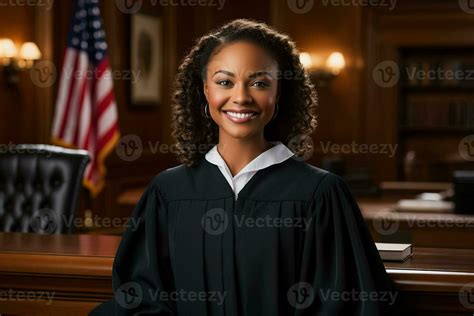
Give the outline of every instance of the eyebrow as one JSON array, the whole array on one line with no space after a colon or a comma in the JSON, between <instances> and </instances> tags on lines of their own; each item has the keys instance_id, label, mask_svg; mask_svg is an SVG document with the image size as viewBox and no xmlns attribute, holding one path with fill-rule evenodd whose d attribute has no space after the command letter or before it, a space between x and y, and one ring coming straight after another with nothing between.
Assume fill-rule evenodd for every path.
<instances>
[{"instance_id":1,"label":"eyebrow","mask_svg":"<svg viewBox=\"0 0 474 316\"><path fill-rule=\"evenodd\" d=\"M219 73L222 73L230 76L232 77L236 76L231 72L223 70L219 70L217 71L212 75L214 76Z\"/></svg>"},{"instance_id":2,"label":"eyebrow","mask_svg":"<svg viewBox=\"0 0 474 316\"><path fill-rule=\"evenodd\" d=\"M248 77L252 79L254 79L253 78L264 75L268 75L269 77L273 78L272 74L270 72L264 71L259 71L254 73L253 73ZM222 73L232 77L235 77L234 73L224 70L218 70L212 75L214 76L219 73Z\"/></svg>"}]
</instances>

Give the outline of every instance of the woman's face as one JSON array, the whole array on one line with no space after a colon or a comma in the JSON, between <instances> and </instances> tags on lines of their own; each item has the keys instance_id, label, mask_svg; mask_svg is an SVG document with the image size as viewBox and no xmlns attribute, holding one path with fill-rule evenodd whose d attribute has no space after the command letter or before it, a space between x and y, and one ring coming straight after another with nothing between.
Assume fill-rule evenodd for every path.
<instances>
[{"instance_id":1,"label":"woman's face","mask_svg":"<svg viewBox=\"0 0 474 316\"><path fill-rule=\"evenodd\" d=\"M219 133L224 133L231 137L243 139L253 137L263 132L265 125L270 122L274 113L278 90L278 66L276 61L268 55L263 48L249 42L240 41L226 45L210 58L207 69L207 76L204 82L204 92L209 105L209 111L212 118L219 127Z\"/></svg>"}]
</instances>

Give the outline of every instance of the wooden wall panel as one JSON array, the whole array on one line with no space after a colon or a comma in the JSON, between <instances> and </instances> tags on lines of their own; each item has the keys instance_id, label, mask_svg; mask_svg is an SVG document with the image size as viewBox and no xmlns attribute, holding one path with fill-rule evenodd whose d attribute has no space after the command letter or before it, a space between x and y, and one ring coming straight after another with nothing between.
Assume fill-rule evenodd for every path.
<instances>
[{"instance_id":1,"label":"wooden wall panel","mask_svg":"<svg viewBox=\"0 0 474 316\"><path fill-rule=\"evenodd\" d=\"M165 56L163 80L164 102L160 108L132 108L129 103L129 81L115 80L115 89L122 135L137 134L146 145L142 157L134 162L124 162L113 152L107 160L108 175L106 188L94 201L88 201L84 192L82 202L83 208L90 207L99 214L114 214L117 196L125 189L135 185L145 184L160 170L178 164L173 154L153 154L147 146L148 142L171 144L170 101L176 69L197 38L206 32L234 18L251 18L267 22L290 35L300 49L326 57L334 50L342 52L346 58L347 66L341 75L325 86L317 86L320 100L319 111L319 126L314 136L315 154L309 162L319 165L324 154L321 150L321 143L352 144L396 144L396 95L394 91L380 89L373 83L371 71L380 58L396 58L394 47L403 43L443 43L456 42L473 43L472 28L464 27L472 24L472 17L462 13L455 5L436 0L419 0L396 5L396 10L390 12L358 6L331 6L315 1L312 9L304 14L297 14L289 8L288 1L272 0L256 1L246 0L227 0L221 10L211 6L152 6L150 1L143 2L145 8L164 18ZM33 85L27 74L23 74L20 84L14 88L6 86L4 78L0 76L0 116L4 118L0 127L0 143L48 143L57 83L49 89L41 90ZM0 12L0 37L11 37L17 41L35 40L57 68L61 68L73 1L55 1L51 13L29 6L4 7ZM127 70L129 66L129 15L118 10L114 1L102 1L101 6L108 41L111 64L114 70ZM376 180L394 180L396 176L396 161L384 155L359 155L353 153L345 156L349 167L369 167L373 172ZM458 35L452 37L454 29Z\"/></svg>"}]
</instances>

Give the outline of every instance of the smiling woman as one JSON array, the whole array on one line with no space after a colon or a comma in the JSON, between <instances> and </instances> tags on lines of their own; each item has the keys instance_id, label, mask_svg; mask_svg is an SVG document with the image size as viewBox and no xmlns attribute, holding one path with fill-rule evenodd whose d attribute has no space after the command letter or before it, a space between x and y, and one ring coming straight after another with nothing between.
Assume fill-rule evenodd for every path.
<instances>
[{"instance_id":1,"label":"smiling woman","mask_svg":"<svg viewBox=\"0 0 474 316\"><path fill-rule=\"evenodd\" d=\"M358 207L343 179L336 175L308 164L301 157L313 148L307 144L293 139L311 134L316 126L316 93L303 70L294 43L286 36L261 23L249 20L235 20L200 39L180 66L173 110L173 126L181 165L165 170L154 178L136 206L132 217L139 220L136 230L127 229L114 261L113 280L115 299L97 307L93 315L266 315L395 315L398 294L387 274ZM189 150L203 144L209 145L205 153ZM291 150L284 144L295 143Z\"/></svg>"},{"instance_id":2,"label":"smiling woman","mask_svg":"<svg viewBox=\"0 0 474 316\"><path fill-rule=\"evenodd\" d=\"M278 64L264 49L252 43L242 41L227 45L214 54L207 68L207 72L204 82L204 93L208 102L211 116L214 122L220 127L219 138L220 143L229 143L227 139L236 138L261 137L258 132L264 128L277 113L275 104L278 104L279 93L278 80Z\"/></svg>"},{"instance_id":3,"label":"smiling woman","mask_svg":"<svg viewBox=\"0 0 474 316\"><path fill-rule=\"evenodd\" d=\"M285 144L291 143L291 149L300 158L313 149L307 142L302 141L306 135L313 133L317 125L316 114L317 98L315 89L299 60L299 54L295 45L287 35L280 33L264 24L249 20L239 19L232 22L202 37L182 62L177 78L173 109L173 136L176 140L178 159L189 167L193 165L213 146L218 143L221 154L231 157L240 146L234 142L241 143L245 138L247 144L254 144L252 151L253 155L270 147L269 141L281 141ZM207 148L203 153L191 150L193 144L206 144ZM245 117L245 112L254 112L253 117Z\"/></svg>"}]
</instances>

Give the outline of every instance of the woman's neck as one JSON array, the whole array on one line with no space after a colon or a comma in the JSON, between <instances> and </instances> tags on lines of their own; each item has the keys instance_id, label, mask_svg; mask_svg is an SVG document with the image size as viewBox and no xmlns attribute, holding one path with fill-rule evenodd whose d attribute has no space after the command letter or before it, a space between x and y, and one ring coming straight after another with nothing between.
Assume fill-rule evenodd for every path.
<instances>
[{"instance_id":1,"label":"woman's neck","mask_svg":"<svg viewBox=\"0 0 474 316\"><path fill-rule=\"evenodd\" d=\"M217 146L218 151L226 163L233 176L237 174L254 159L262 153L274 146L273 144L267 141L262 137L255 140L250 140L246 139L244 140L232 137L219 137L219 142Z\"/></svg>"}]
</instances>

